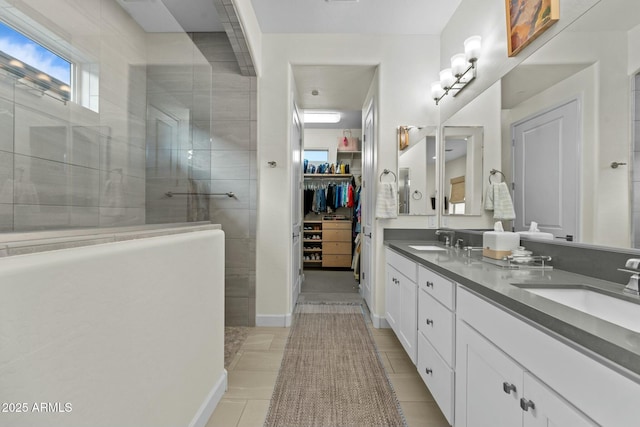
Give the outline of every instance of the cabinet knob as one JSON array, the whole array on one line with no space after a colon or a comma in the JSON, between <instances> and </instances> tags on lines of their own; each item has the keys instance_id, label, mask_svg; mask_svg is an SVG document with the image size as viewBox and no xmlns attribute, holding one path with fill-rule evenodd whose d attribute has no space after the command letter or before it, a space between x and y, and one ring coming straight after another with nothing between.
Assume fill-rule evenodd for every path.
<instances>
[{"instance_id":1,"label":"cabinet knob","mask_svg":"<svg viewBox=\"0 0 640 427\"><path fill-rule=\"evenodd\" d=\"M530 409L535 409L535 403L530 400L526 400L528 399L521 398L520 401L520 407L523 409L521 410L528 411L530 407Z\"/></svg>"},{"instance_id":2,"label":"cabinet knob","mask_svg":"<svg viewBox=\"0 0 640 427\"><path fill-rule=\"evenodd\" d=\"M433 288L434 285L433 282L427 281L426 284L427 287L429 287Z\"/></svg>"},{"instance_id":3,"label":"cabinet knob","mask_svg":"<svg viewBox=\"0 0 640 427\"><path fill-rule=\"evenodd\" d=\"M425 369L426 374L427 374L431 375L433 371L432 369L428 368Z\"/></svg>"},{"instance_id":4,"label":"cabinet knob","mask_svg":"<svg viewBox=\"0 0 640 427\"><path fill-rule=\"evenodd\" d=\"M516 392L516 386L513 384L507 382L503 382L503 391L508 394L511 394L512 390L514 392Z\"/></svg>"},{"instance_id":5,"label":"cabinet knob","mask_svg":"<svg viewBox=\"0 0 640 427\"><path fill-rule=\"evenodd\" d=\"M426 319L426 324L429 325L433 325L433 320L431 319Z\"/></svg>"}]
</instances>

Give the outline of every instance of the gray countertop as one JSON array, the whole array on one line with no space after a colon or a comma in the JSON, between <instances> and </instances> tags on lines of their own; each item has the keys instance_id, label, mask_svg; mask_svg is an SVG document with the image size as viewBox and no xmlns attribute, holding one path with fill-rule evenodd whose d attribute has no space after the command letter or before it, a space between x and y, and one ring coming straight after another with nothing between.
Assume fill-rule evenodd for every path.
<instances>
[{"instance_id":1,"label":"gray countertop","mask_svg":"<svg viewBox=\"0 0 640 427\"><path fill-rule=\"evenodd\" d=\"M536 295L521 288L516 285L587 285L621 297L625 299L640 303L640 297L622 294L623 285L556 269L506 269L482 261L481 252L473 252L470 258L465 255L463 250L452 248L435 252L413 250L410 245L440 244L432 242L400 240L385 240L386 246L428 268L478 293L527 320L552 332L570 344L576 344L592 352L596 358L600 357L605 362L613 362L613 367L623 372L631 373L637 381L640 374L640 333L627 329L577 310Z\"/></svg>"}]
</instances>

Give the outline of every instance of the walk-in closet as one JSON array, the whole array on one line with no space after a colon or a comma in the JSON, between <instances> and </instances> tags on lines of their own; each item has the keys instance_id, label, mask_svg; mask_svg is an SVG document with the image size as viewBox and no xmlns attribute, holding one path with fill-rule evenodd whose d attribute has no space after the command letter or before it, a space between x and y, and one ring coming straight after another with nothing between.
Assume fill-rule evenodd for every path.
<instances>
[{"instance_id":1,"label":"walk-in closet","mask_svg":"<svg viewBox=\"0 0 640 427\"><path fill-rule=\"evenodd\" d=\"M357 114L353 122L357 126L347 129L305 123L304 136L303 169L303 265L305 280L302 286L303 292L331 293L338 292L358 292L359 266L360 200L362 161L360 141L361 137L361 114Z\"/></svg>"}]
</instances>

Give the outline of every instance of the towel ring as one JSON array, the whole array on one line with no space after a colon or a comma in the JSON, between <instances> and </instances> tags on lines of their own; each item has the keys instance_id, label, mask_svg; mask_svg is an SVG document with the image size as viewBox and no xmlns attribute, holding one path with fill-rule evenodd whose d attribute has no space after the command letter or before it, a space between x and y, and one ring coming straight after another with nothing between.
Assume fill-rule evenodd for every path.
<instances>
[{"instance_id":1,"label":"towel ring","mask_svg":"<svg viewBox=\"0 0 640 427\"><path fill-rule=\"evenodd\" d=\"M382 182L382 179L383 175L387 175L390 173L392 174L394 178L394 182L398 181L397 180L397 177L395 173L394 172L387 169L384 169L380 176L380 182Z\"/></svg>"},{"instance_id":2,"label":"towel ring","mask_svg":"<svg viewBox=\"0 0 640 427\"><path fill-rule=\"evenodd\" d=\"M492 169L488 178L490 184L492 184L491 177L495 175L496 174L500 174L502 177L502 182L506 182L506 178L504 174L500 171L495 169Z\"/></svg>"}]
</instances>

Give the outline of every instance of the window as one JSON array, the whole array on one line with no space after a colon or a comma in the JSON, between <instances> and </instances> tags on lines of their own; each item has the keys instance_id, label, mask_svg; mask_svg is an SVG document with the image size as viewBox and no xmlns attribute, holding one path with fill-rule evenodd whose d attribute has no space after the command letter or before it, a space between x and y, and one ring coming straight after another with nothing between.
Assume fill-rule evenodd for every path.
<instances>
[{"instance_id":1,"label":"window","mask_svg":"<svg viewBox=\"0 0 640 427\"><path fill-rule=\"evenodd\" d=\"M466 194L465 176L461 176L450 179L451 191L450 189L449 212L451 214L465 214L465 192Z\"/></svg>"},{"instance_id":2,"label":"window","mask_svg":"<svg viewBox=\"0 0 640 427\"><path fill-rule=\"evenodd\" d=\"M328 150L304 150L304 159L310 161L308 162L316 164L321 163L328 162L329 153Z\"/></svg>"},{"instance_id":3,"label":"window","mask_svg":"<svg viewBox=\"0 0 640 427\"><path fill-rule=\"evenodd\" d=\"M32 40L28 37L5 24L0 21L0 67L8 71L15 76L22 82L35 86L47 94L61 98L66 103L71 97L72 63Z\"/></svg>"}]
</instances>

